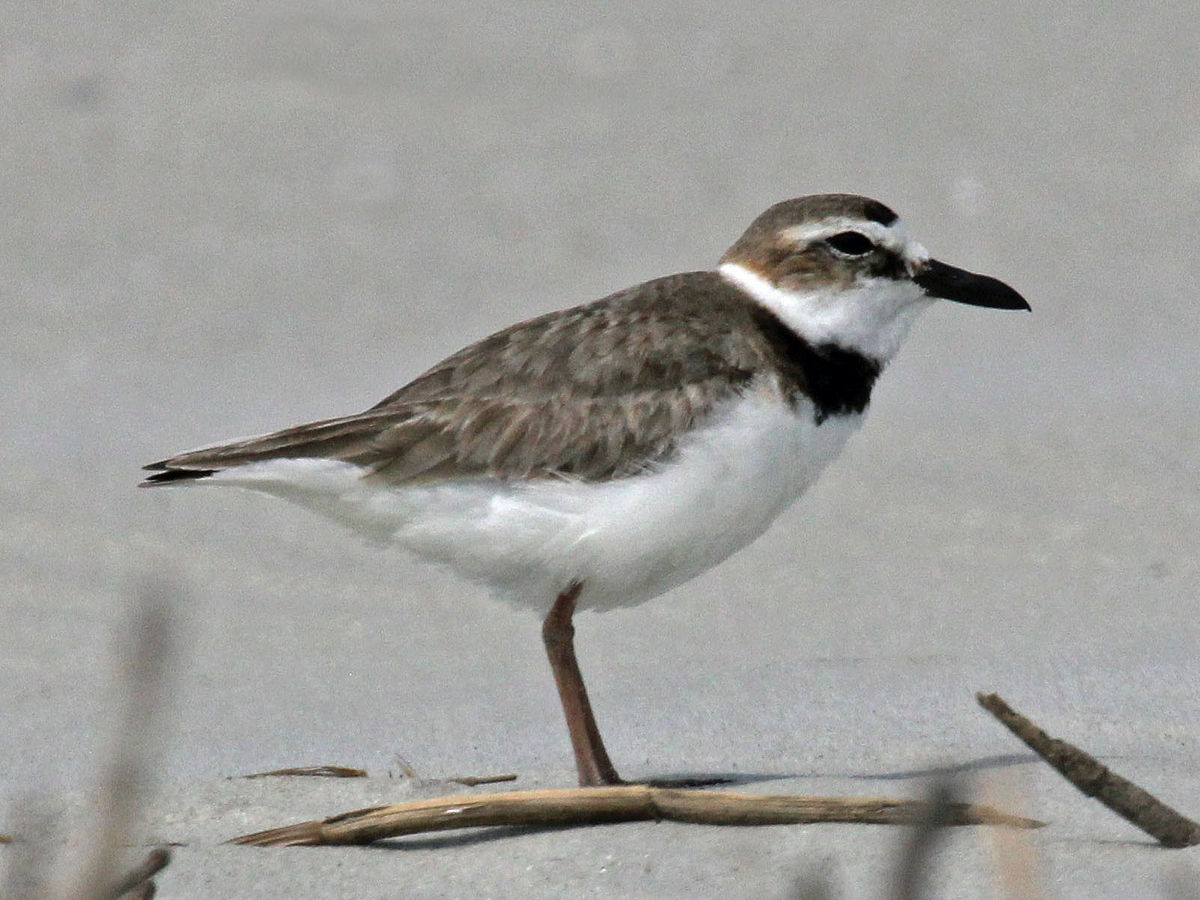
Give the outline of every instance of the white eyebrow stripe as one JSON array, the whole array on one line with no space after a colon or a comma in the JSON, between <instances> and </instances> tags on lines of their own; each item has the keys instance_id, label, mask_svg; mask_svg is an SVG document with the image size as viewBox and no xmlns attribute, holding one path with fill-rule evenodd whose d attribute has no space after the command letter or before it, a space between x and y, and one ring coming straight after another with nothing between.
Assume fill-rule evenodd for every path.
<instances>
[{"instance_id":1,"label":"white eyebrow stripe","mask_svg":"<svg viewBox=\"0 0 1200 900\"><path fill-rule=\"evenodd\" d=\"M845 231L855 231L866 236L879 246L896 253L911 263L919 263L927 260L930 256L923 246L909 238L902 221L898 219L888 226L859 218L840 216L826 218L818 221L789 227L781 232L782 236L798 245L811 243Z\"/></svg>"},{"instance_id":2,"label":"white eyebrow stripe","mask_svg":"<svg viewBox=\"0 0 1200 900\"><path fill-rule=\"evenodd\" d=\"M797 243L806 242L825 238L844 231L855 231L865 235L881 246L898 249L904 242L903 228L897 229L896 224L885 226L879 223L851 217L831 217L814 222L788 227L781 232L782 236Z\"/></svg>"}]
</instances>

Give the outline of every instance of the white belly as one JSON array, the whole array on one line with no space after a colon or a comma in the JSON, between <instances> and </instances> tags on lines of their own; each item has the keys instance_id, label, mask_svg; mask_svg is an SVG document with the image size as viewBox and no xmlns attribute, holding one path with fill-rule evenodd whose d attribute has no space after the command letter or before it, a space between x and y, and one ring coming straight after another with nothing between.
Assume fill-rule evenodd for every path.
<instances>
[{"instance_id":1,"label":"white belly","mask_svg":"<svg viewBox=\"0 0 1200 900\"><path fill-rule=\"evenodd\" d=\"M602 484L550 479L519 483L482 479L412 487L392 487L349 464L325 460L278 460L227 470L196 484L239 485L283 497L335 519L377 541L396 544L421 557L497 590L508 600L544 611L573 580L584 583L580 608L606 609L643 602L698 575L756 539L818 476L860 424L861 415L831 417L818 427L805 400L793 411L769 391L743 397L690 436L671 463L649 473Z\"/></svg>"}]
</instances>

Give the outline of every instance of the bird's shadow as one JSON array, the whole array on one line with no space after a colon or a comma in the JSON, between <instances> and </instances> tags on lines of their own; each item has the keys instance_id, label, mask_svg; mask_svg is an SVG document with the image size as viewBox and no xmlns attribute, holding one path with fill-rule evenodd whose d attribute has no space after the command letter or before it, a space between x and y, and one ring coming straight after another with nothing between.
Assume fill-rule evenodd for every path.
<instances>
[{"instance_id":1,"label":"bird's shadow","mask_svg":"<svg viewBox=\"0 0 1200 900\"><path fill-rule=\"evenodd\" d=\"M510 826L504 825L484 827L436 836L407 836L375 841L363 847L369 850L402 851L441 850L462 847L469 847L501 840L511 840L522 836L543 834L579 828L595 827L590 824L576 825L528 826Z\"/></svg>"},{"instance_id":2,"label":"bird's shadow","mask_svg":"<svg viewBox=\"0 0 1200 900\"><path fill-rule=\"evenodd\" d=\"M966 761L959 763L951 763L912 770L880 773L809 773L803 777L837 777L855 780L897 781L931 779L965 775L990 770L1042 762L1041 758L1032 752L1025 754L999 754Z\"/></svg>"},{"instance_id":3,"label":"bird's shadow","mask_svg":"<svg viewBox=\"0 0 1200 900\"><path fill-rule=\"evenodd\" d=\"M910 770L874 773L861 771L853 772L818 771L758 773L673 773L636 780L632 783L664 788L693 788L726 785L744 785L764 782L819 778L837 778L866 781L894 781L917 780L966 775L976 772L1042 762L1035 753L1022 754L999 754L965 761Z\"/></svg>"},{"instance_id":4,"label":"bird's shadow","mask_svg":"<svg viewBox=\"0 0 1200 900\"><path fill-rule=\"evenodd\" d=\"M674 773L631 781L630 784L669 789L682 789L747 784L786 779L794 776L786 774L742 773Z\"/></svg>"}]
</instances>

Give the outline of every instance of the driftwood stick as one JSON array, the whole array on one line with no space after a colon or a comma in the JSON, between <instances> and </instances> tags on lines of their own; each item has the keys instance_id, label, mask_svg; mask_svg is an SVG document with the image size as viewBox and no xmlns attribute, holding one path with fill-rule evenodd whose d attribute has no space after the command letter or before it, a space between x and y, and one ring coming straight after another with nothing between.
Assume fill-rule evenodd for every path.
<instances>
[{"instance_id":1,"label":"driftwood stick","mask_svg":"<svg viewBox=\"0 0 1200 900\"><path fill-rule=\"evenodd\" d=\"M332 817L237 837L229 843L257 846L303 846L359 844L416 833L485 826L561 826L653 820L666 820L701 824L741 826L832 822L879 824L910 824L919 819L928 804L919 801L903 800L755 795L658 788L642 785L512 792L483 795L454 796L357 810ZM1029 828L1043 824L981 806L954 804L948 809L946 825L998 824Z\"/></svg>"},{"instance_id":2,"label":"driftwood stick","mask_svg":"<svg viewBox=\"0 0 1200 900\"><path fill-rule=\"evenodd\" d=\"M1113 772L1088 753L1069 743L1051 737L1025 717L1015 711L998 695L981 693L976 695L978 703L988 711L1084 794L1097 800L1167 847L1178 848L1200 844L1200 825L1177 812L1134 783Z\"/></svg>"}]
</instances>

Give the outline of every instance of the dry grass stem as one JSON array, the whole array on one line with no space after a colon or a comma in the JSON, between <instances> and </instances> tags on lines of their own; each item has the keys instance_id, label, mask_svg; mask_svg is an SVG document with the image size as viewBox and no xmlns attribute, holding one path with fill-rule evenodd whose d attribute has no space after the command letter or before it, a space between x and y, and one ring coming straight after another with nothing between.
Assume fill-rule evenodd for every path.
<instances>
[{"instance_id":1,"label":"dry grass stem","mask_svg":"<svg viewBox=\"0 0 1200 900\"><path fill-rule=\"evenodd\" d=\"M515 781L518 777L516 774L508 773L488 776L459 776L446 778L445 781L466 786L476 786Z\"/></svg>"},{"instance_id":2,"label":"dry grass stem","mask_svg":"<svg viewBox=\"0 0 1200 900\"><path fill-rule=\"evenodd\" d=\"M1111 771L1092 756L1072 744L1051 737L1025 717L1016 712L998 695L979 693L976 698L982 706L1082 792L1096 799L1167 847L1178 848L1200 844L1200 825L1177 812L1134 783Z\"/></svg>"},{"instance_id":3,"label":"dry grass stem","mask_svg":"<svg viewBox=\"0 0 1200 900\"><path fill-rule=\"evenodd\" d=\"M658 788L643 785L515 792L474 796L454 796L362 809L318 820L237 837L231 843L255 846L304 846L362 844L410 834L473 827L520 826L568 826L650 820L665 820L700 824L748 826L819 823L910 824L922 817L928 804L909 800L756 795ZM1013 816L982 806L952 804L947 811L947 825L991 824L1037 828L1041 823Z\"/></svg>"},{"instance_id":4,"label":"dry grass stem","mask_svg":"<svg viewBox=\"0 0 1200 900\"><path fill-rule=\"evenodd\" d=\"M134 868L123 873L119 863L139 816L160 740L160 718L168 665L170 661L171 608L179 599L179 591L161 579L146 581L141 590L131 618L120 635L124 651L118 661L119 706L111 720L112 738L111 760L98 788L98 803L94 822L88 825L83 863L72 877L61 875L60 843L33 839L19 845L24 852L10 865L0 895L39 898L53 897L74 900L111 900L152 897L156 891L152 877L168 864L171 854L164 848L156 849ZM30 821L29 834L52 832L53 818L38 814L37 804L30 801L22 815Z\"/></svg>"},{"instance_id":5,"label":"dry grass stem","mask_svg":"<svg viewBox=\"0 0 1200 900\"><path fill-rule=\"evenodd\" d=\"M120 849L128 840L141 809L158 738L157 730L167 663L170 656L170 612L176 591L162 582L147 582L142 588L133 619L123 636L129 649L121 667L123 705L114 721L115 746L109 771L101 783L99 821L93 831L93 843L88 861L69 896L89 899L95 896L95 885L116 884Z\"/></svg>"},{"instance_id":6,"label":"dry grass stem","mask_svg":"<svg viewBox=\"0 0 1200 900\"><path fill-rule=\"evenodd\" d=\"M368 774L366 770L355 768L331 765L319 765L321 766L294 767L244 775L239 777L249 779L289 776L347 778L365 778Z\"/></svg>"}]
</instances>

